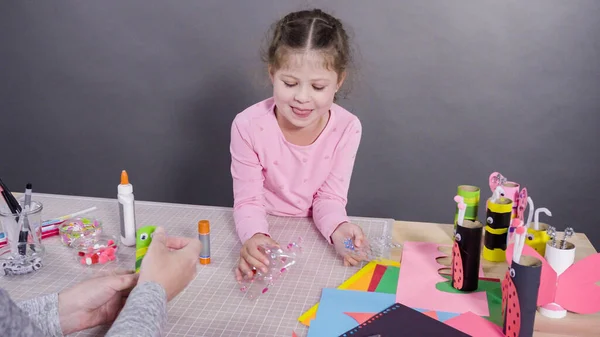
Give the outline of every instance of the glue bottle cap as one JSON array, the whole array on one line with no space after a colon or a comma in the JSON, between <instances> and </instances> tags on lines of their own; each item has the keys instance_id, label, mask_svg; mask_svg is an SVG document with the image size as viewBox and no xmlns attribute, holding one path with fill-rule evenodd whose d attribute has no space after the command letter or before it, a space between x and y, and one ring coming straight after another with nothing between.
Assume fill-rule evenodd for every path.
<instances>
[{"instance_id":1,"label":"glue bottle cap","mask_svg":"<svg viewBox=\"0 0 600 337\"><path fill-rule=\"evenodd\" d=\"M198 223L198 233L201 234L208 234L210 231L210 225L209 220L200 220Z\"/></svg>"}]
</instances>

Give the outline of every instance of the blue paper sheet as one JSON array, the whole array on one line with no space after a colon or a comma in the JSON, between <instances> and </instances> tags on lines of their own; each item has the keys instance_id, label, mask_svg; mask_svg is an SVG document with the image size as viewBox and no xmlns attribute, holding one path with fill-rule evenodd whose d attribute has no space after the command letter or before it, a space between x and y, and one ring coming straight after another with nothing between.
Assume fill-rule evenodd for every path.
<instances>
[{"instance_id":1,"label":"blue paper sheet","mask_svg":"<svg viewBox=\"0 0 600 337\"><path fill-rule=\"evenodd\" d=\"M385 309L395 303L395 294L334 289L335 288L323 288L321 298L316 315L316 318L311 321L307 337L337 336L349 330L358 325L354 319L343 313L347 312L370 313L375 314Z\"/></svg>"}]
</instances>

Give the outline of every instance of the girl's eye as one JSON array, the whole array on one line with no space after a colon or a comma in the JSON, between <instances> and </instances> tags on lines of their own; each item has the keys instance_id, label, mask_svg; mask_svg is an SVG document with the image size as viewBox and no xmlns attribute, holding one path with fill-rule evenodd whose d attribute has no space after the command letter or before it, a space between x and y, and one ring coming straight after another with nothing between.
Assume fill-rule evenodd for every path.
<instances>
[{"instance_id":1,"label":"girl's eye","mask_svg":"<svg viewBox=\"0 0 600 337\"><path fill-rule=\"evenodd\" d=\"M313 88L317 91L321 91L326 87L323 87L313 86Z\"/></svg>"},{"instance_id":2,"label":"girl's eye","mask_svg":"<svg viewBox=\"0 0 600 337\"><path fill-rule=\"evenodd\" d=\"M296 85L297 84L293 83L284 82L285 86L288 87L292 87Z\"/></svg>"}]
</instances>

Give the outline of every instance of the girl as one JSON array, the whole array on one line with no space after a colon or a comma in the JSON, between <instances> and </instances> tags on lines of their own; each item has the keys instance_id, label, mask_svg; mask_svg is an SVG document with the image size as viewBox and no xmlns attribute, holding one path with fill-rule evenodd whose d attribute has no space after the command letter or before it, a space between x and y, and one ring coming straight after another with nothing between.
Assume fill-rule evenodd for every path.
<instances>
[{"instance_id":1,"label":"girl","mask_svg":"<svg viewBox=\"0 0 600 337\"><path fill-rule=\"evenodd\" d=\"M264 244L278 245L269 235L266 213L278 216L312 217L320 232L344 259L344 265L356 265L358 261L346 253L344 242L347 238L352 238L355 246L360 247L365 239L360 227L349 222L346 212L347 195L355 159L361 137L361 125L357 117L334 103L336 93L344 82L350 57L348 37L340 21L330 15L316 9L290 13L275 24L267 55L268 71L273 87L273 97L253 105L237 115L232 124L230 149L232 160L231 167L234 197L234 218L237 232L242 244L236 278L240 281L245 275L252 276L252 267L267 272L268 258L256 248Z\"/></svg>"}]
</instances>

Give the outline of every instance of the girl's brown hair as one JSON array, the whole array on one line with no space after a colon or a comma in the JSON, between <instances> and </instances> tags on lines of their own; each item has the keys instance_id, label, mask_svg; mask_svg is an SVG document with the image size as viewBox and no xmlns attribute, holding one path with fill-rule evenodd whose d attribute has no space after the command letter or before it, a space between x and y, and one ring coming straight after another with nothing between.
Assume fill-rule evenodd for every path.
<instances>
[{"instance_id":1,"label":"girl's brown hair","mask_svg":"<svg viewBox=\"0 0 600 337\"><path fill-rule=\"evenodd\" d=\"M348 36L340 20L318 9L293 12L282 18L273 25L268 48L263 58L274 72L284 66L288 56L292 53L296 52L317 51L325 58L327 68L336 72L340 81L344 77L351 60L351 56Z\"/></svg>"}]
</instances>

